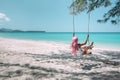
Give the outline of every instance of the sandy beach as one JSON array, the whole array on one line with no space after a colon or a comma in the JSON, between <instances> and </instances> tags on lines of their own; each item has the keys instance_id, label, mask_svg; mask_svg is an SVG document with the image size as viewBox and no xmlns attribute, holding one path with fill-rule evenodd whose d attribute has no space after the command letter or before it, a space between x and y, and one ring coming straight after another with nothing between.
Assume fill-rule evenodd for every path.
<instances>
[{"instance_id":1,"label":"sandy beach","mask_svg":"<svg viewBox=\"0 0 120 80\"><path fill-rule=\"evenodd\" d=\"M83 56L78 53L77 56L72 56L71 53L70 45L66 44L53 42L47 41L40 41L24 40L10 39L4 38L0 38L0 80L120 80L120 50L118 49L103 49L99 47L95 47L90 55Z\"/></svg>"}]
</instances>

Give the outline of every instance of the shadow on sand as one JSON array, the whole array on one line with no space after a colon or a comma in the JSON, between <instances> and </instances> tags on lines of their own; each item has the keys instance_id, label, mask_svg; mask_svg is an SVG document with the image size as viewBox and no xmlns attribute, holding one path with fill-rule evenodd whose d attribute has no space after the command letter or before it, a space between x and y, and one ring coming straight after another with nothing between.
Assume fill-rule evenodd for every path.
<instances>
[{"instance_id":1,"label":"shadow on sand","mask_svg":"<svg viewBox=\"0 0 120 80\"><path fill-rule=\"evenodd\" d=\"M80 60L84 62L85 63L80 63L80 68L84 71L82 72L75 72L69 71L69 72L62 70L58 70L54 68L46 68L39 66L34 66L29 63L30 64L17 64L5 63L1 62L0 65L0 67L2 71L0 73L0 79L3 80L7 80L11 78L11 79L13 78L17 78L17 80L21 80L19 78L24 76L27 75L31 77L27 77L27 76L22 80L36 80L40 79L42 80L54 78L52 79L57 80L84 80L84 78L85 78L92 80L119 80L120 78L120 71L105 71L105 75L104 73L92 72L88 72L90 73L86 72L90 70L97 68L95 69L99 68L99 69L103 67L103 63L105 67L106 66L120 67L118 66L120 66L120 62L114 61L114 59L119 58L115 54L111 56L113 56L113 58L109 59L103 59L97 56L97 57L93 55L89 55L91 56L85 58L83 57L78 56L76 57L71 56L70 53L63 54L59 54L45 55L37 54L25 53L28 57L32 57L33 58L37 61L41 61L38 59L41 59L48 60L47 62L51 62L49 60L50 60L54 59L54 61L58 60L62 60L63 62L68 61L69 61L69 60L74 62ZM92 64L87 61L95 62L95 64ZM11 68L16 68L16 70L14 69ZM108 55L110 54L105 54ZM53 61L52 63L54 63Z\"/></svg>"}]
</instances>

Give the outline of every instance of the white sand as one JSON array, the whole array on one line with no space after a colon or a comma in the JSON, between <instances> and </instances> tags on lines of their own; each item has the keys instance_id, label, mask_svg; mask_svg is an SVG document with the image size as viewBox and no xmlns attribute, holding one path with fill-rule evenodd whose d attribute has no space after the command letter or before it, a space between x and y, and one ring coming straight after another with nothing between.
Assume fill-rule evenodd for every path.
<instances>
[{"instance_id":1,"label":"white sand","mask_svg":"<svg viewBox=\"0 0 120 80\"><path fill-rule=\"evenodd\" d=\"M111 76L117 76L117 78L116 80L119 79L120 73L120 49L105 49L107 48L101 49L104 47L95 47L93 50L93 55L82 56L81 57L79 53L78 56L71 56L71 52L70 45L66 44L53 42L45 41L33 41L12 39L0 38L0 80L4 79L7 80L54 80L58 79L58 80L62 79L67 80L80 80L78 79L85 80L97 80L106 79L106 75L108 79L110 75Z\"/></svg>"},{"instance_id":2,"label":"white sand","mask_svg":"<svg viewBox=\"0 0 120 80\"><path fill-rule=\"evenodd\" d=\"M12 39L0 38L0 45L3 45L1 47L7 50L21 52L33 53L33 54L37 53L35 54L46 54L54 52L54 53L58 53L59 50L69 50L69 48L70 50L69 45L52 42L42 41L30 41L26 40L28 41L24 40L20 40Z\"/></svg>"}]
</instances>

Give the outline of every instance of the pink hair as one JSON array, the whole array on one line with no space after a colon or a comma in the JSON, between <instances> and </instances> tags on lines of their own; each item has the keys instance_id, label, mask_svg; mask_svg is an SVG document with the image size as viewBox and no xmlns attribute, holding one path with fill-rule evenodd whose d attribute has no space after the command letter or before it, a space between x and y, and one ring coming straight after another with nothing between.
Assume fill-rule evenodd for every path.
<instances>
[{"instance_id":1,"label":"pink hair","mask_svg":"<svg viewBox=\"0 0 120 80\"><path fill-rule=\"evenodd\" d=\"M72 50L72 55L74 55L75 56L78 49L78 44L77 46L78 42L78 38L77 37L73 37L72 40L71 46Z\"/></svg>"}]
</instances>

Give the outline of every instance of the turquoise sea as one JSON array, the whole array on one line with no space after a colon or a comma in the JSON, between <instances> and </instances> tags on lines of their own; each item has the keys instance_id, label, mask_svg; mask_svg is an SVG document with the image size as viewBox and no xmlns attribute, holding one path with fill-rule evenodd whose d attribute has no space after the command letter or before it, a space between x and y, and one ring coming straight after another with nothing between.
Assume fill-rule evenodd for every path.
<instances>
[{"instance_id":1,"label":"turquoise sea","mask_svg":"<svg viewBox=\"0 0 120 80\"><path fill-rule=\"evenodd\" d=\"M71 42L72 32L47 32L43 33L39 32L6 32L2 33L1 31L0 36L1 37L10 38L21 39L34 40L38 40L36 41L41 40L50 41L61 42L70 44ZM120 48L120 33L106 32L91 32L90 35L89 42L94 41L95 44L98 45L96 44L101 45L105 45L115 47ZM76 35L79 39L79 42L83 42L86 38L86 34L88 33L82 32L76 32L75 36Z\"/></svg>"}]
</instances>

